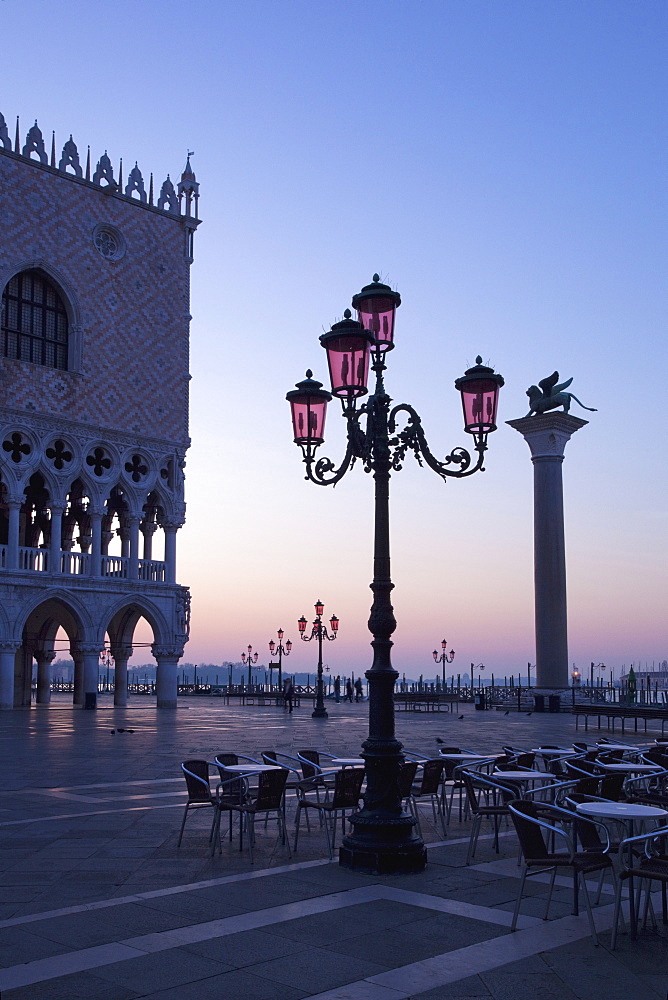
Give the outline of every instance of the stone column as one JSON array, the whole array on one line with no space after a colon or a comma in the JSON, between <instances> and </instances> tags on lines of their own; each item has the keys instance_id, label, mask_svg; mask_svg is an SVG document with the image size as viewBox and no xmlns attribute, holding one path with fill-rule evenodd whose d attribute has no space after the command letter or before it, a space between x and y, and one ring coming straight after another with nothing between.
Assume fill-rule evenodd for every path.
<instances>
[{"instance_id":1,"label":"stone column","mask_svg":"<svg viewBox=\"0 0 668 1000\"><path fill-rule=\"evenodd\" d=\"M51 700L51 664L57 654L52 650L39 650L34 653L34 657L37 663L37 681L36 702L39 704L49 704Z\"/></svg>"},{"instance_id":2,"label":"stone column","mask_svg":"<svg viewBox=\"0 0 668 1000\"><path fill-rule=\"evenodd\" d=\"M127 666L129 657L132 655L133 647L129 645L127 646L112 646L110 651L115 664L114 705L118 707L125 707L128 702Z\"/></svg>"},{"instance_id":3,"label":"stone column","mask_svg":"<svg viewBox=\"0 0 668 1000\"><path fill-rule=\"evenodd\" d=\"M137 580L139 575L139 517L135 516L127 516L127 529L129 533L129 580Z\"/></svg>"},{"instance_id":4,"label":"stone column","mask_svg":"<svg viewBox=\"0 0 668 1000\"><path fill-rule=\"evenodd\" d=\"M176 535L179 525L172 522L168 522L164 524L165 543L165 583L173 583L176 581Z\"/></svg>"},{"instance_id":5,"label":"stone column","mask_svg":"<svg viewBox=\"0 0 668 1000\"><path fill-rule=\"evenodd\" d=\"M90 513L91 535L90 568L90 575L93 577L99 577L101 573L102 541L102 511L91 509Z\"/></svg>"},{"instance_id":6,"label":"stone column","mask_svg":"<svg viewBox=\"0 0 668 1000\"><path fill-rule=\"evenodd\" d=\"M183 647L175 646L164 646L153 644L152 651L157 663L156 680L157 708L177 708L177 671L178 661L183 654Z\"/></svg>"},{"instance_id":7,"label":"stone column","mask_svg":"<svg viewBox=\"0 0 668 1000\"><path fill-rule=\"evenodd\" d=\"M146 561L152 561L152 548L153 534L156 532L157 524L152 521L143 521L141 528L144 542L143 547L143 559Z\"/></svg>"},{"instance_id":8,"label":"stone column","mask_svg":"<svg viewBox=\"0 0 668 1000\"><path fill-rule=\"evenodd\" d=\"M49 560L49 572L57 574L61 573L61 555L62 521L63 515L66 507L65 503L52 501L50 505L51 519L51 530Z\"/></svg>"},{"instance_id":9,"label":"stone column","mask_svg":"<svg viewBox=\"0 0 668 1000\"><path fill-rule=\"evenodd\" d=\"M99 677L99 663L100 645L95 643L78 643L77 646L83 662L83 708L88 709L96 709L97 700Z\"/></svg>"},{"instance_id":10,"label":"stone column","mask_svg":"<svg viewBox=\"0 0 668 1000\"><path fill-rule=\"evenodd\" d=\"M21 642L1 640L0 645L0 710L14 709L15 674L16 653L21 646Z\"/></svg>"},{"instance_id":11,"label":"stone column","mask_svg":"<svg viewBox=\"0 0 668 1000\"><path fill-rule=\"evenodd\" d=\"M567 630L567 604L562 469L565 447L573 433L589 422L559 411L508 421L509 425L521 433L529 446L534 467L534 574L536 661L536 687L547 689L566 689L569 685Z\"/></svg>"},{"instance_id":12,"label":"stone column","mask_svg":"<svg viewBox=\"0 0 668 1000\"><path fill-rule=\"evenodd\" d=\"M73 704L78 707L82 707L84 703L84 671L83 656L76 647L70 650L74 665L73 686Z\"/></svg>"},{"instance_id":13,"label":"stone column","mask_svg":"<svg viewBox=\"0 0 668 1000\"><path fill-rule=\"evenodd\" d=\"M7 565L8 569L17 569L19 560L19 547L20 513L23 499L15 497L7 497L6 504L8 511L8 532Z\"/></svg>"}]
</instances>

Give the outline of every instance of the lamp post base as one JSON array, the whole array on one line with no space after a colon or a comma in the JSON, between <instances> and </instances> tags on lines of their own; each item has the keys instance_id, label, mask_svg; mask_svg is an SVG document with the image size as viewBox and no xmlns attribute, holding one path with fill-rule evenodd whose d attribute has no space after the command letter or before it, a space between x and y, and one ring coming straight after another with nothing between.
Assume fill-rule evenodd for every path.
<instances>
[{"instance_id":1,"label":"lamp post base","mask_svg":"<svg viewBox=\"0 0 668 1000\"><path fill-rule=\"evenodd\" d=\"M339 852L339 864L344 867L361 870L380 875L389 874L416 873L424 870L427 860L427 853L424 843L414 831L415 823L411 816L404 814L399 817L385 817L376 815L366 816L359 814L351 820L355 828L353 833L345 837Z\"/></svg>"},{"instance_id":2,"label":"lamp post base","mask_svg":"<svg viewBox=\"0 0 668 1000\"><path fill-rule=\"evenodd\" d=\"M316 707L312 713L312 718L328 718L328 713L324 707L320 708Z\"/></svg>"}]
</instances>

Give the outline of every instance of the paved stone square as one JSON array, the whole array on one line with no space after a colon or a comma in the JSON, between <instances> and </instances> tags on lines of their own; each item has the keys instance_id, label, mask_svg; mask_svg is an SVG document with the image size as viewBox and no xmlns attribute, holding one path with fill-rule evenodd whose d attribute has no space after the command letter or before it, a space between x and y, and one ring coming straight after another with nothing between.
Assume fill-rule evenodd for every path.
<instances>
[{"instance_id":1,"label":"paved stone square","mask_svg":"<svg viewBox=\"0 0 668 1000\"><path fill-rule=\"evenodd\" d=\"M277 708L227 706L213 697L181 699L177 711L157 711L149 698L135 697L128 709L115 709L104 696L98 712L75 711L57 696L51 706L1 714L0 731L6 765L0 778L0 982L1 1000L220 1000L409 1000L492 998L496 1000L665 1000L668 993L668 933L646 929L635 943L624 933L614 954L609 949L613 897L607 882L595 915L602 945L594 947L585 916L571 917L570 879L558 880L549 922L541 920L546 882L532 879L523 904L517 933L508 933L520 872L513 828L502 826L499 855L494 852L490 828L484 826L473 865L465 867L470 826L453 815L447 838L433 825L430 806L420 809L429 863L420 875L379 877L350 872L329 861L323 832L313 820L308 833L302 823L298 853L291 858L277 839L275 824L258 823L255 863L224 836L221 854L210 857L207 840L212 812L204 808L188 820L181 848L176 845L186 795L179 762L232 749L255 756L267 748L291 753L308 746L355 756L366 733L367 705L328 704L329 720L312 720L310 703L289 715ZM407 748L436 753L436 739L485 753L507 744L529 748L546 741L568 745L575 738L595 741L598 731L578 732L571 716L480 713L465 705L459 714L398 713L397 733ZM646 736L625 734L629 742L643 742Z\"/></svg>"}]
</instances>

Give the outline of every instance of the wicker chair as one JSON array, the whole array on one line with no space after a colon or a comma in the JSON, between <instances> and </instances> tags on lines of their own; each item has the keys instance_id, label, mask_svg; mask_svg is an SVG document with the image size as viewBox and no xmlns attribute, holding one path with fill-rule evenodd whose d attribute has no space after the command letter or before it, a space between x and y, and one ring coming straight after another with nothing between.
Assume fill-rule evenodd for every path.
<instances>
[{"instance_id":1,"label":"wicker chair","mask_svg":"<svg viewBox=\"0 0 668 1000\"><path fill-rule=\"evenodd\" d=\"M416 820L418 831L422 837L418 806L419 800L428 800L431 804L434 823L440 818L443 834L447 837L447 829L445 821L445 810L443 786L443 774L447 762L439 759L431 759L423 762L421 775L413 784L409 799L410 808Z\"/></svg>"},{"instance_id":2,"label":"wicker chair","mask_svg":"<svg viewBox=\"0 0 668 1000\"><path fill-rule=\"evenodd\" d=\"M333 790L326 800L321 800L318 795L319 787L319 776L304 780L297 789L298 796L294 848L296 853L298 843L301 815L303 810L308 815L309 808L317 810L323 822L327 838L329 856L332 860L336 834L336 827L339 814L341 815L342 829L345 830L345 810L355 811L358 807L361 794L361 789L365 774L364 768L344 768L336 773ZM308 798L309 792L315 792L315 799Z\"/></svg>"},{"instance_id":3,"label":"wicker chair","mask_svg":"<svg viewBox=\"0 0 668 1000\"><path fill-rule=\"evenodd\" d=\"M624 869L620 872L615 902L611 943L612 950L616 947L617 931L621 908L621 895L624 882L633 879L640 879L641 885L638 894L638 905L641 897L642 881L647 881L644 921L646 925L648 912L651 906L650 889L652 881L660 882L662 895L662 918L664 924L668 923L668 855L665 851L668 826L654 831L622 840L619 846L619 855L624 865ZM637 907L634 893L629 891L631 931L633 939L637 934L639 904ZM635 851L639 848L644 849L644 855L636 856Z\"/></svg>"},{"instance_id":4,"label":"wicker chair","mask_svg":"<svg viewBox=\"0 0 668 1000\"><path fill-rule=\"evenodd\" d=\"M496 853L499 853L499 829L500 819L509 815L507 803L517 797L517 788L509 784L463 768L460 773L466 787L468 806L472 814L473 819L466 862L468 866L475 854L479 834L483 819L488 818L492 820L494 829L494 846Z\"/></svg>"},{"instance_id":5,"label":"wicker chair","mask_svg":"<svg viewBox=\"0 0 668 1000\"><path fill-rule=\"evenodd\" d=\"M177 847L181 844L185 825L189 810L205 807L214 808L217 800L215 793L211 791L209 776L209 762L201 759L192 759L182 763L181 767L186 781L188 797L184 812L178 840ZM215 817L214 813L209 839L212 839L214 829Z\"/></svg>"},{"instance_id":6,"label":"wicker chair","mask_svg":"<svg viewBox=\"0 0 668 1000\"><path fill-rule=\"evenodd\" d=\"M257 773L258 785L256 792L247 791L240 801L231 803L229 807L233 812L239 812L241 824L247 830L250 860L253 864L253 850L255 843L255 819L257 815L274 813L277 819L279 835L282 843L287 845L289 857L291 857L290 844L286 834L284 799L285 788L289 772L282 768L278 770L270 770ZM246 783L254 773L243 776Z\"/></svg>"},{"instance_id":7,"label":"wicker chair","mask_svg":"<svg viewBox=\"0 0 668 1000\"><path fill-rule=\"evenodd\" d=\"M609 870L614 882L614 870L611 859L606 850L598 852L591 851L577 852L574 829L576 825L582 831L584 824L589 822L605 831L605 826L575 816L568 810L531 801L514 801L509 804L508 808L518 836L524 861L524 868L510 930L516 929L526 878L533 874L552 873L546 904L544 919L548 919L555 878L558 870L570 869L573 877L574 915L579 913L579 887L582 886L593 942L598 943L586 881L586 876L594 873ZM545 841L544 831L552 836L566 841L566 851L558 852L549 849ZM570 827L570 833L563 827Z\"/></svg>"}]
</instances>

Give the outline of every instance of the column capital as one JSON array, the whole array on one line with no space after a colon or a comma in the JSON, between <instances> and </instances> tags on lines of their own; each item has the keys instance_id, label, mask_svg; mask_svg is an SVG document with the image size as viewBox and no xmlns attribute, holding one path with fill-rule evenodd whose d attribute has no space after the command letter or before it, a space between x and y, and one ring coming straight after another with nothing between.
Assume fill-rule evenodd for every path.
<instances>
[{"instance_id":1,"label":"column capital","mask_svg":"<svg viewBox=\"0 0 668 1000\"><path fill-rule=\"evenodd\" d=\"M101 643L81 642L77 642L71 644L71 652L73 656L75 652L84 656L89 655L94 655L99 656L102 649Z\"/></svg>"},{"instance_id":2,"label":"column capital","mask_svg":"<svg viewBox=\"0 0 668 1000\"><path fill-rule=\"evenodd\" d=\"M133 645L111 645L110 649L110 653L114 660L126 660L132 656L133 652Z\"/></svg>"},{"instance_id":3,"label":"column capital","mask_svg":"<svg viewBox=\"0 0 668 1000\"><path fill-rule=\"evenodd\" d=\"M151 647L152 653L156 660L164 659L178 659L183 655L184 647L176 644L172 645L161 645L153 643Z\"/></svg>"},{"instance_id":4,"label":"column capital","mask_svg":"<svg viewBox=\"0 0 668 1000\"><path fill-rule=\"evenodd\" d=\"M522 435L530 448L532 459L542 459L563 460L565 447L573 434L581 428L587 425L589 421L561 412L555 412L505 421L508 425L512 427Z\"/></svg>"},{"instance_id":5,"label":"column capital","mask_svg":"<svg viewBox=\"0 0 668 1000\"><path fill-rule=\"evenodd\" d=\"M55 650L36 650L32 653L36 661L37 660L38 664L43 663L51 663L56 658L56 654Z\"/></svg>"},{"instance_id":6,"label":"column capital","mask_svg":"<svg viewBox=\"0 0 668 1000\"><path fill-rule=\"evenodd\" d=\"M8 493L5 497L5 505L10 509L19 509L25 501L25 495L22 493Z\"/></svg>"},{"instance_id":7,"label":"column capital","mask_svg":"<svg viewBox=\"0 0 668 1000\"><path fill-rule=\"evenodd\" d=\"M67 508L67 502L63 500L50 500L48 505L50 510L52 514L64 514Z\"/></svg>"},{"instance_id":8,"label":"column capital","mask_svg":"<svg viewBox=\"0 0 668 1000\"><path fill-rule=\"evenodd\" d=\"M8 640L0 640L0 653L16 653L20 649L22 645L22 641Z\"/></svg>"}]
</instances>

